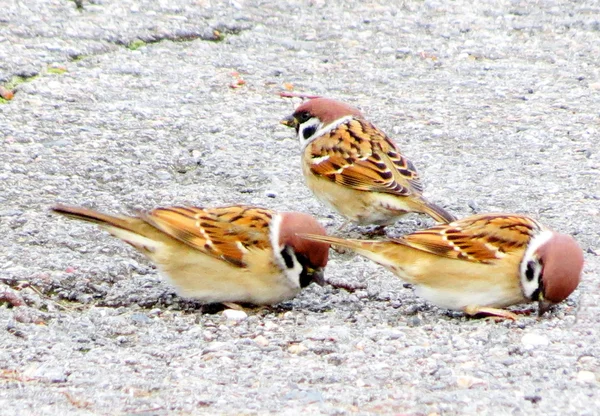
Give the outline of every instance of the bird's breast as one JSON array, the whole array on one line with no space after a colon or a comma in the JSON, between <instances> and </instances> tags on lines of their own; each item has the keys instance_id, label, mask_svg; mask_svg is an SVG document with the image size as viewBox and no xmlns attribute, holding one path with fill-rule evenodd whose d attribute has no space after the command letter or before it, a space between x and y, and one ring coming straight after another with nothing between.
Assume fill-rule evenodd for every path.
<instances>
[{"instance_id":1,"label":"bird's breast","mask_svg":"<svg viewBox=\"0 0 600 416\"><path fill-rule=\"evenodd\" d=\"M461 310L470 305L485 306L498 308L502 308L527 301L525 300L518 285L501 283L496 283L486 279L469 281L466 279L461 279L455 286L449 285L440 286L416 285L415 290L416 294L439 307L455 310Z\"/></svg>"}]
</instances>

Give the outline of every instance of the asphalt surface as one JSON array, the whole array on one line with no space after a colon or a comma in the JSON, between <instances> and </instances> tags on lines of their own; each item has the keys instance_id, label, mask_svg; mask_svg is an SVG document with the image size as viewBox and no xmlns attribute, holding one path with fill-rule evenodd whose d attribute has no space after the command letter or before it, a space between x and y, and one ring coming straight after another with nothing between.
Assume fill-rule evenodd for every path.
<instances>
[{"instance_id":1,"label":"asphalt surface","mask_svg":"<svg viewBox=\"0 0 600 416\"><path fill-rule=\"evenodd\" d=\"M18 415L95 414L224 414L341 415L396 414L419 415L594 415L600 413L599 273L600 267L600 6L597 1L492 2L392 1L132 1L2 0L0 30L0 95L14 96L0 104L0 413ZM212 310L177 296L149 262L124 244L91 226L50 215L48 208L59 201L122 213L163 205L186 204L213 206L238 202L314 214L332 233L343 221L311 196L301 177L298 145L292 131L278 124L300 101L277 96L287 90L336 98L360 108L369 119L393 137L422 173L427 197L461 217L477 212L502 211L528 214L559 231L574 235L585 251L583 282L570 298L541 319L526 314L516 323L474 319L433 307L377 265L349 254L333 254L326 278L351 290L311 286L293 300L268 310L248 310L246 315ZM409 216L389 232L401 234L432 225L427 217ZM347 234L359 237L364 229L354 228ZM534 304L516 308L535 311Z\"/></svg>"}]
</instances>

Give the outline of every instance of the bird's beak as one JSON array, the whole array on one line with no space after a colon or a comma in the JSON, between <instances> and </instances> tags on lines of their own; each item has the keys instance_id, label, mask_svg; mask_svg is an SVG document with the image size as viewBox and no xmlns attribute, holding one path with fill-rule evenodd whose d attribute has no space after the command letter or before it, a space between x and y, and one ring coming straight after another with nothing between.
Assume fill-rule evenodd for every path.
<instances>
[{"instance_id":1,"label":"bird's beak","mask_svg":"<svg viewBox=\"0 0 600 416\"><path fill-rule=\"evenodd\" d=\"M315 269L309 268L308 271L310 278L311 276L311 281L319 285L320 286L324 286L326 282L325 283L324 274L324 270L323 268L319 268Z\"/></svg>"},{"instance_id":2,"label":"bird's beak","mask_svg":"<svg viewBox=\"0 0 600 416\"><path fill-rule=\"evenodd\" d=\"M546 299L540 298L540 300L538 302L538 317L541 317L544 313L548 311L553 304L554 303L544 300Z\"/></svg>"},{"instance_id":3,"label":"bird's beak","mask_svg":"<svg viewBox=\"0 0 600 416\"><path fill-rule=\"evenodd\" d=\"M297 121L292 115L289 116L280 121L280 123L288 127L296 127L297 125Z\"/></svg>"}]
</instances>

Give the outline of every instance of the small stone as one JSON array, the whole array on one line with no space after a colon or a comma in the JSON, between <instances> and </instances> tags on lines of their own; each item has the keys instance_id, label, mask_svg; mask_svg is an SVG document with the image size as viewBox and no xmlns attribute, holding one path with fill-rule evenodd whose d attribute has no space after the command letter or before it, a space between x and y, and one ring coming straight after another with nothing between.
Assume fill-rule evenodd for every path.
<instances>
[{"instance_id":1,"label":"small stone","mask_svg":"<svg viewBox=\"0 0 600 416\"><path fill-rule=\"evenodd\" d=\"M27 377L44 380L53 383L63 383L67 381L68 377L68 373L63 367L50 365L41 364L41 365L34 364L24 370L23 374Z\"/></svg>"},{"instance_id":2,"label":"small stone","mask_svg":"<svg viewBox=\"0 0 600 416\"><path fill-rule=\"evenodd\" d=\"M302 344L291 344L288 348L288 352L292 354L298 354L307 350L307 347Z\"/></svg>"},{"instance_id":3,"label":"small stone","mask_svg":"<svg viewBox=\"0 0 600 416\"><path fill-rule=\"evenodd\" d=\"M546 346L550 343L547 337L537 334L533 333L529 333L522 336L521 343L528 349L532 349L538 347Z\"/></svg>"},{"instance_id":4,"label":"small stone","mask_svg":"<svg viewBox=\"0 0 600 416\"><path fill-rule=\"evenodd\" d=\"M305 392L305 396L302 401L306 403L312 403L323 402L324 398L322 394L317 390L309 390Z\"/></svg>"},{"instance_id":5,"label":"small stone","mask_svg":"<svg viewBox=\"0 0 600 416\"><path fill-rule=\"evenodd\" d=\"M400 339L405 337L404 333L400 331L392 329L388 330L384 330L381 335L386 338L390 340L395 340Z\"/></svg>"},{"instance_id":6,"label":"small stone","mask_svg":"<svg viewBox=\"0 0 600 416\"><path fill-rule=\"evenodd\" d=\"M597 83L590 83L589 86L591 89L596 90L600 90L600 82L595 82Z\"/></svg>"},{"instance_id":7,"label":"small stone","mask_svg":"<svg viewBox=\"0 0 600 416\"><path fill-rule=\"evenodd\" d=\"M171 179L171 175L168 171L164 170L159 170L155 172L156 177L161 180L166 181L167 181Z\"/></svg>"},{"instance_id":8,"label":"small stone","mask_svg":"<svg viewBox=\"0 0 600 416\"><path fill-rule=\"evenodd\" d=\"M257 345L264 347L269 345L269 340L265 337L261 335L257 335L253 340Z\"/></svg>"},{"instance_id":9,"label":"small stone","mask_svg":"<svg viewBox=\"0 0 600 416\"><path fill-rule=\"evenodd\" d=\"M530 401L531 403L535 404L542 400L542 397L539 395L525 395L524 398L524 400Z\"/></svg>"},{"instance_id":10,"label":"small stone","mask_svg":"<svg viewBox=\"0 0 600 416\"><path fill-rule=\"evenodd\" d=\"M150 322L151 320L146 314L142 313L135 313L131 315L131 320L135 323L142 324L146 324Z\"/></svg>"},{"instance_id":11,"label":"small stone","mask_svg":"<svg viewBox=\"0 0 600 416\"><path fill-rule=\"evenodd\" d=\"M222 316L224 316L228 321L232 321L239 322L245 320L248 316L246 312L240 310L228 309L227 309L222 312Z\"/></svg>"},{"instance_id":12,"label":"small stone","mask_svg":"<svg viewBox=\"0 0 600 416\"><path fill-rule=\"evenodd\" d=\"M278 325L270 321L268 321L264 323L264 330L267 331L271 332L276 330L280 327Z\"/></svg>"},{"instance_id":13,"label":"small stone","mask_svg":"<svg viewBox=\"0 0 600 416\"><path fill-rule=\"evenodd\" d=\"M20 216L22 215L24 211L17 209L8 209L6 210L0 211L0 217L7 217L16 216Z\"/></svg>"},{"instance_id":14,"label":"small stone","mask_svg":"<svg viewBox=\"0 0 600 416\"><path fill-rule=\"evenodd\" d=\"M228 350L227 345L225 342L214 341L214 342L209 343L206 348L205 347L201 354L205 355L211 353L219 352Z\"/></svg>"},{"instance_id":15,"label":"small stone","mask_svg":"<svg viewBox=\"0 0 600 416\"><path fill-rule=\"evenodd\" d=\"M474 200L469 200L468 203L469 208L474 212L476 213L480 211L479 210L480 208L478 202Z\"/></svg>"},{"instance_id":16,"label":"small stone","mask_svg":"<svg viewBox=\"0 0 600 416\"><path fill-rule=\"evenodd\" d=\"M582 382L589 383L595 383L596 381L596 376L594 372L582 370L577 373L577 379Z\"/></svg>"},{"instance_id":17,"label":"small stone","mask_svg":"<svg viewBox=\"0 0 600 416\"><path fill-rule=\"evenodd\" d=\"M486 381L482 379L476 377L465 375L461 376L458 376L456 380L457 385L462 388L469 388L475 385L479 385L486 384Z\"/></svg>"},{"instance_id":18,"label":"small stone","mask_svg":"<svg viewBox=\"0 0 600 416\"><path fill-rule=\"evenodd\" d=\"M415 316L411 316L411 317L407 319L407 325L410 327L416 327L421 325L421 320L419 317Z\"/></svg>"},{"instance_id":19,"label":"small stone","mask_svg":"<svg viewBox=\"0 0 600 416\"><path fill-rule=\"evenodd\" d=\"M290 311L283 313L283 319L288 320L294 319L295 317L295 316L294 312Z\"/></svg>"}]
</instances>

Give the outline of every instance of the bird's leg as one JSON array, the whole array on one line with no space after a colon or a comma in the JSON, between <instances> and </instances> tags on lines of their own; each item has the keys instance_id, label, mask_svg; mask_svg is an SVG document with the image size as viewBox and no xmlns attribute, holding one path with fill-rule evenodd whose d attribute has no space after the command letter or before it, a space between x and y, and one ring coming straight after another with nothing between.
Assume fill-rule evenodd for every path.
<instances>
[{"instance_id":1,"label":"bird's leg","mask_svg":"<svg viewBox=\"0 0 600 416\"><path fill-rule=\"evenodd\" d=\"M484 307L476 305L469 305L463 308L463 312L468 315L473 316L480 314L503 319L507 319L515 321L519 318L517 315L509 311L501 309L489 307Z\"/></svg>"},{"instance_id":2,"label":"bird's leg","mask_svg":"<svg viewBox=\"0 0 600 416\"><path fill-rule=\"evenodd\" d=\"M379 225L377 226L368 232L366 234L369 236L385 236L386 234L386 225Z\"/></svg>"},{"instance_id":3,"label":"bird's leg","mask_svg":"<svg viewBox=\"0 0 600 416\"><path fill-rule=\"evenodd\" d=\"M349 250L343 247L334 245L331 245L331 249L338 253L339 254L345 254L349 252ZM342 230L346 228L351 222L350 220L346 220L342 225L335 230L335 234L340 234Z\"/></svg>"},{"instance_id":4,"label":"bird's leg","mask_svg":"<svg viewBox=\"0 0 600 416\"><path fill-rule=\"evenodd\" d=\"M262 305L244 304L242 305L237 303L231 302L222 302L221 304L227 308L234 310L242 311L248 314L253 313L251 314L256 314L260 313L264 311L274 311L273 307L269 305Z\"/></svg>"},{"instance_id":5,"label":"bird's leg","mask_svg":"<svg viewBox=\"0 0 600 416\"><path fill-rule=\"evenodd\" d=\"M336 234L338 234L346 228L351 222L350 220L346 220L341 226L336 229Z\"/></svg>"},{"instance_id":6,"label":"bird's leg","mask_svg":"<svg viewBox=\"0 0 600 416\"><path fill-rule=\"evenodd\" d=\"M239 304L238 303L230 302L221 302L223 303L221 304L230 309L241 311L245 311L245 308Z\"/></svg>"}]
</instances>

